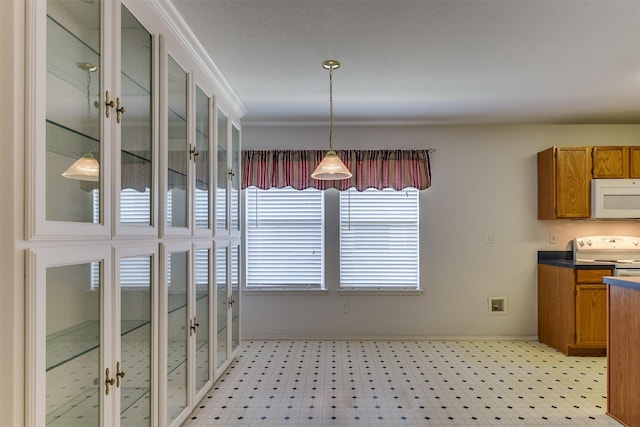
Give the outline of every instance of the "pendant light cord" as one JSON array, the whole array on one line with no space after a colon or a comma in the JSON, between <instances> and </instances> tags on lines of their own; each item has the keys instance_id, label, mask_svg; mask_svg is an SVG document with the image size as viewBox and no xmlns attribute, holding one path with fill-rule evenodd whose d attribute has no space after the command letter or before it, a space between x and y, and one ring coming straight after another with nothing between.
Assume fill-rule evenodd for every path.
<instances>
[{"instance_id":1,"label":"pendant light cord","mask_svg":"<svg viewBox=\"0 0 640 427\"><path fill-rule=\"evenodd\" d=\"M330 121L329 138L329 150L333 153L333 143L332 139L333 131L333 78L333 67L329 67L329 84L330 94L329 98L330 102L329 117Z\"/></svg>"}]
</instances>

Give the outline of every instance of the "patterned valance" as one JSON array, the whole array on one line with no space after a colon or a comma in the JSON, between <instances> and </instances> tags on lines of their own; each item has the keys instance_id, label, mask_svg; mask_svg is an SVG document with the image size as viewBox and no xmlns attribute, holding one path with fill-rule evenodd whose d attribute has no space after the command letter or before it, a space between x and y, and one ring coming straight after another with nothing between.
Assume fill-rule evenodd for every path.
<instances>
[{"instance_id":1,"label":"patterned valance","mask_svg":"<svg viewBox=\"0 0 640 427\"><path fill-rule=\"evenodd\" d=\"M300 190L311 187L323 190L329 188L344 190L354 188L361 191L370 188L382 189L391 188L398 190L411 187L421 190L428 188L431 184L431 178L429 160L429 151L425 150L337 150L337 154L353 175L350 179L331 181L323 181L312 179L311 174L327 152L320 150L251 150L243 151L243 160L242 189L253 185L262 189L292 187Z\"/></svg>"}]
</instances>

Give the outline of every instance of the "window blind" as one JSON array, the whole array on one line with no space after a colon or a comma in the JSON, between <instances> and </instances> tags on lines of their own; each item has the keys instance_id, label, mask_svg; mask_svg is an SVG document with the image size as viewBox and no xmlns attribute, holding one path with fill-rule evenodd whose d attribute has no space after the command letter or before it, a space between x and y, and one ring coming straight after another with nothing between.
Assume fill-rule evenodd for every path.
<instances>
[{"instance_id":1,"label":"window blind","mask_svg":"<svg viewBox=\"0 0 640 427\"><path fill-rule=\"evenodd\" d=\"M289 187L279 189L273 188L266 190L250 187L245 192L246 220L245 232L246 238L246 285L248 289L262 287L303 288L324 288L324 199L322 191L315 189L296 190Z\"/></svg>"},{"instance_id":2,"label":"window blind","mask_svg":"<svg viewBox=\"0 0 640 427\"><path fill-rule=\"evenodd\" d=\"M417 289L419 285L418 264L419 256L418 233L418 190L409 188L403 190L383 189L385 190L369 189L360 192L353 189L340 192L340 287L345 288L370 288Z\"/></svg>"}]
</instances>

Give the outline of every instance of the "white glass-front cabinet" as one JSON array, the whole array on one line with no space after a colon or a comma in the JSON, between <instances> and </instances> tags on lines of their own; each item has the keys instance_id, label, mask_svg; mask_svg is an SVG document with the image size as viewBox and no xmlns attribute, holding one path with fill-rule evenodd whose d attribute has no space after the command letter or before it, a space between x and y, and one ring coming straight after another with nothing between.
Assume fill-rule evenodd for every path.
<instances>
[{"instance_id":1,"label":"white glass-front cabinet","mask_svg":"<svg viewBox=\"0 0 640 427\"><path fill-rule=\"evenodd\" d=\"M40 248L29 252L28 260L31 285L28 292L28 341L27 351L30 356L27 380L28 395L32 396L27 409L27 425L67 426L71 425L146 426L158 425L155 414L157 394L153 390L157 380L157 367L153 360L156 332L157 285L154 272L157 259L157 247L138 247L114 249L113 253L107 248L75 248L62 251L56 248Z\"/></svg>"},{"instance_id":2,"label":"white glass-front cabinet","mask_svg":"<svg viewBox=\"0 0 640 427\"><path fill-rule=\"evenodd\" d=\"M28 106L26 198L27 305L26 412L27 426L57 425L163 427L181 424L229 364L240 344L239 310L240 258L239 244L240 126L241 107L228 88L219 86L218 70L205 70L199 43L185 44L192 35L173 19L170 2L125 0L44 0L27 2L28 44Z\"/></svg>"},{"instance_id":3,"label":"white glass-front cabinet","mask_svg":"<svg viewBox=\"0 0 640 427\"><path fill-rule=\"evenodd\" d=\"M217 165L216 188L216 237L238 238L240 234L240 196L241 174L240 128L226 115L222 109L218 108L216 112L217 134Z\"/></svg>"},{"instance_id":4,"label":"white glass-front cabinet","mask_svg":"<svg viewBox=\"0 0 640 427\"><path fill-rule=\"evenodd\" d=\"M215 329L216 351L214 356L216 376L226 369L232 357L239 347L240 341L240 287L239 276L240 272L239 251L239 245L231 241L222 241L216 241L215 253L216 261L215 273L216 279L216 307Z\"/></svg>"},{"instance_id":5,"label":"white glass-front cabinet","mask_svg":"<svg viewBox=\"0 0 640 427\"><path fill-rule=\"evenodd\" d=\"M213 383L213 349L211 332L213 319L213 273L212 242L193 243L167 243L162 245L163 273L161 281L163 285L160 294L160 308L162 321L160 327L161 345L160 378L160 391L161 425L180 425Z\"/></svg>"}]
</instances>

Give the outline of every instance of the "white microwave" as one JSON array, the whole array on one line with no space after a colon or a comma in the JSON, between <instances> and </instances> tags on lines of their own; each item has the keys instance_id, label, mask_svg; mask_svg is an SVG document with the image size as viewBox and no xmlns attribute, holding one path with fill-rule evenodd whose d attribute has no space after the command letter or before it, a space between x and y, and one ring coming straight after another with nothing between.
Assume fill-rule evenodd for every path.
<instances>
[{"instance_id":1,"label":"white microwave","mask_svg":"<svg viewBox=\"0 0 640 427\"><path fill-rule=\"evenodd\" d=\"M592 209L591 213L593 218L619 218L640 218L640 179L592 179Z\"/></svg>"}]
</instances>

